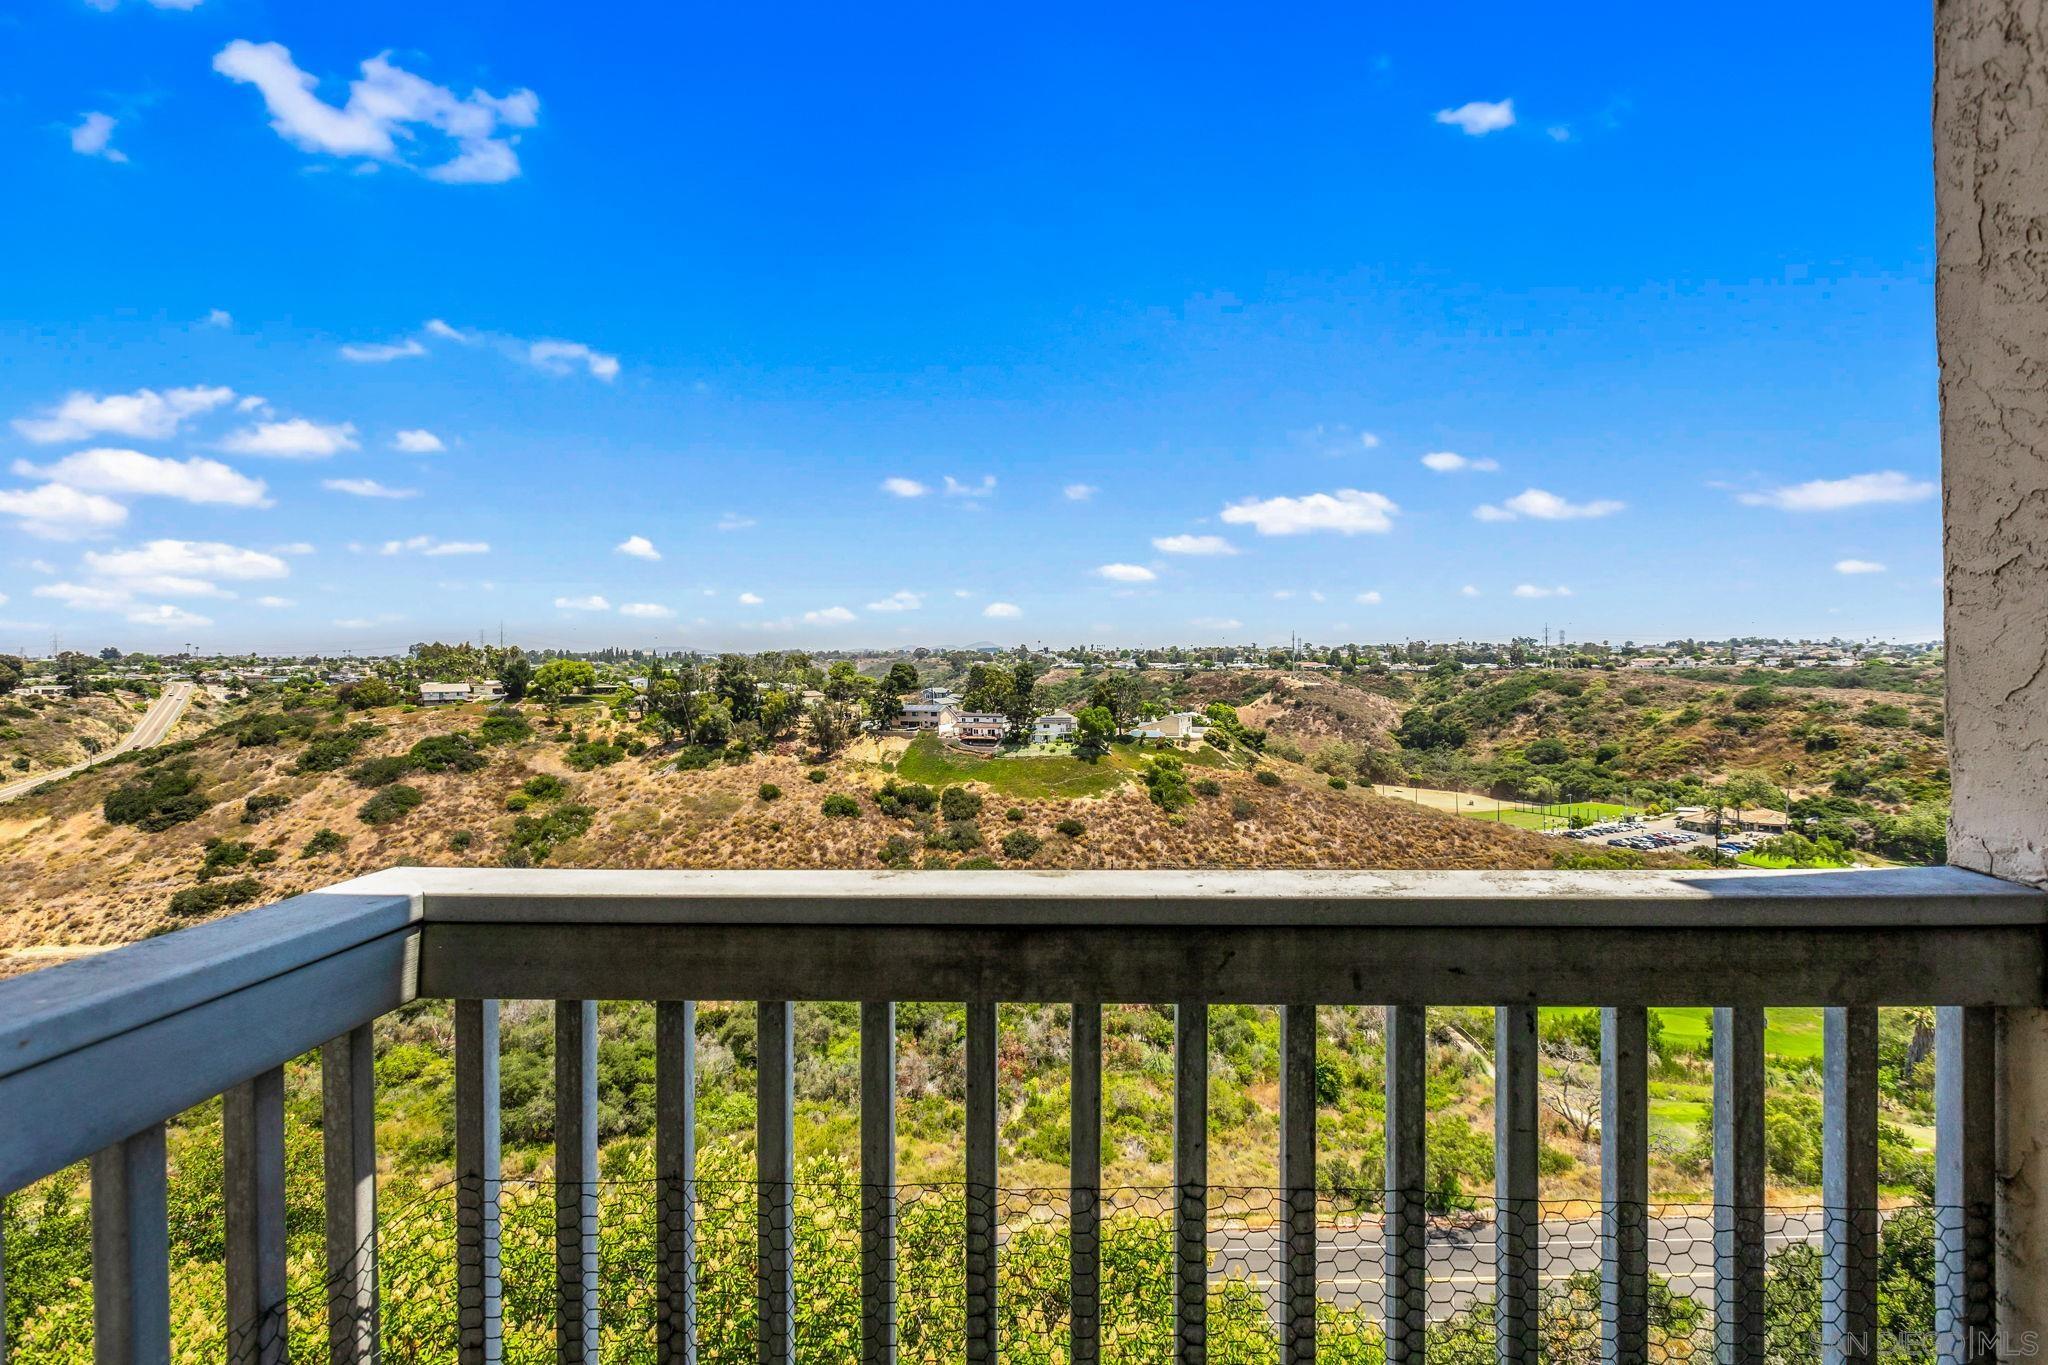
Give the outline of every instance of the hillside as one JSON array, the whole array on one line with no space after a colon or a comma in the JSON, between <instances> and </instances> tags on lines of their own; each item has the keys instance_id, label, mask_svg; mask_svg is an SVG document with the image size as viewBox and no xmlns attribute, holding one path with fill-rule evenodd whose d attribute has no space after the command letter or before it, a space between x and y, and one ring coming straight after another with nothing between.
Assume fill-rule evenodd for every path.
<instances>
[{"instance_id":1,"label":"hillside","mask_svg":"<svg viewBox=\"0 0 2048 1365\"><path fill-rule=\"evenodd\" d=\"M944 759L895 739L866 743L819 767L793 750L678 772L671 752L638 747L628 728L594 706L568 711L558 720L465 708L245 712L207 736L84 773L0 810L0 870L26 893L0 925L0 952L121 943L235 907L190 905L206 895L271 900L390 864L491 865L524 861L583 867L876 867L888 865L951 866L982 859L1017 867L1550 867L1555 845L1522 832L1455 819L1347 789L1285 761L1264 764L1265 782L1206 748L1188 752L1193 804L1171 815L1151 800L1140 774L1152 761L1121 746L1092 766L1073 759ZM918 811L891 817L876 805L876 791L898 777L940 789L957 785L982 796L982 811L964 822ZM190 819L110 823L109 796L188 786L167 800L204 803ZM832 795L852 796L853 814L824 813ZM399 810L398 791L417 792L418 804ZM180 915L170 909L179 892L191 892Z\"/></svg>"},{"instance_id":2,"label":"hillside","mask_svg":"<svg viewBox=\"0 0 2048 1365\"><path fill-rule=\"evenodd\" d=\"M0 698L0 782L66 767L114 747L135 725L150 703L140 692L94 692L80 698L43 698L11 694ZM211 700L202 692L192 702L180 724L182 734L204 728L209 722Z\"/></svg>"}]
</instances>

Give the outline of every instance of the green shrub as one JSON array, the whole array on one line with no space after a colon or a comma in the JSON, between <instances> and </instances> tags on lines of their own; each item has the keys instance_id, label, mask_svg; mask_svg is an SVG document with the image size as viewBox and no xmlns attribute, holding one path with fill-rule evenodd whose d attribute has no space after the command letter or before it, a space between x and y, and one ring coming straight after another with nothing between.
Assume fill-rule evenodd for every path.
<instances>
[{"instance_id":1,"label":"green shrub","mask_svg":"<svg viewBox=\"0 0 2048 1365\"><path fill-rule=\"evenodd\" d=\"M1060 820L1055 826L1056 832L1070 839L1079 838L1085 831L1085 824L1077 818L1070 817Z\"/></svg>"},{"instance_id":2,"label":"green shrub","mask_svg":"<svg viewBox=\"0 0 2048 1365\"><path fill-rule=\"evenodd\" d=\"M1011 823L1021 823L1026 817L1026 811L1020 807L1010 807L1005 812L1005 819Z\"/></svg>"},{"instance_id":3,"label":"green shrub","mask_svg":"<svg viewBox=\"0 0 2048 1365\"><path fill-rule=\"evenodd\" d=\"M1255 779L1260 785L1272 788L1276 788L1282 785L1282 777L1276 772L1269 769L1262 769L1255 774Z\"/></svg>"},{"instance_id":4,"label":"green shrub","mask_svg":"<svg viewBox=\"0 0 2048 1365\"><path fill-rule=\"evenodd\" d=\"M1222 785L1213 778L1205 778L1197 781L1193 784L1193 791L1201 797L1210 798L1219 797L1222 793Z\"/></svg>"},{"instance_id":5,"label":"green shrub","mask_svg":"<svg viewBox=\"0 0 2048 1365\"><path fill-rule=\"evenodd\" d=\"M301 859L311 859L344 849L348 842L347 838L329 828L323 827L315 832L302 848L300 855Z\"/></svg>"},{"instance_id":6,"label":"green shrub","mask_svg":"<svg viewBox=\"0 0 2048 1365\"><path fill-rule=\"evenodd\" d=\"M271 814L290 805L291 798L281 794L266 794L247 797L244 803L244 812L241 818L243 824L256 824Z\"/></svg>"},{"instance_id":7,"label":"green shrub","mask_svg":"<svg viewBox=\"0 0 2048 1365\"><path fill-rule=\"evenodd\" d=\"M981 846L983 841L979 828L971 821L963 820L949 823L942 828L935 828L926 834L925 844L928 849L952 852L964 852Z\"/></svg>"},{"instance_id":8,"label":"green shrub","mask_svg":"<svg viewBox=\"0 0 2048 1365\"><path fill-rule=\"evenodd\" d=\"M281 851L274 847L266 847L254 850L249 856L249 865L257 867L267 866L278 861L281 856Z\"/></svg>"},{"instance_id":9,"label":"green shrub","mask_svg":"<svg viewBox=\"0 0 2048 1365\"><path fill-rule=\"evenodd\" d=\"M821 784L827 780L827 772L821 768L813 768L807 772L806 776L808 781L814 784Z\"/></svg>"},{"instance_id":10,"label":"green shrub","mask_svg":"<svg viewBox=\"0 0 2048 1365\"><path fill-rule=\"evenodd\" d=\"M205 842L203 860L197 875L200 881L206 881L219 872L242 866L248 859L254 847L248 843L212 837Z\"/></svg>"},{"instance_id":11,"label":"green shrub","mask_svg":"<svg viewBox=\"0 0 2048 1365\"><path fill-rule=\"evenodd\" d=\"M409 756L414 767L424 772L471 772L483 768L487 761L471 737L460 732L422 738L409 749Z\"/></svg>"},{"instance_id":12,"label":"green shrub","mask_svg":"<svg viewBox=\"0 0 2048 1365\"><path fill-rule=\"evenodd\" d=\"M201 778L188 764L174 764L155 769L142 779L118 788L103 800L103 814L109 823L131 825L148 832L158 832L195 819L213 803L198 791Z\"/></svg>"},{"instance_id":13,"label":"green shrub","mask_svg":"<svg viewBox=\"0 0 2048 1365\"><path fill-rule=\"evenodd\" d=\"M780 787L773 782L762 782L757 790L758 798L764 802L771 802L780 798L782 794Z\"/></svg>"},{"instance_id":14,"label":"green shrub","mask_svg":"<svg viewBox=\"0 0 2048 1365\"><path fill-rule=\"evenodd\" d=\"M472 846L475 837L473 832L466 829L452 831L447 842L450 850L458 852L466 850Z\"/></svg>"},{"instance_id":15,"label":"green shrub","mask_svg":"<svg viewBox=\"0 0 2048 1365\"><path fill-rule=\"evenodd\" d=\"M413 764L409 756L397 755L369 759L358 765L351 773L351 777L358 785L368 788L385 787L405 776L412 770Z\"/></svg>"},{"instance_id":16,"label":"green shrub","mask_svg":"<svg viewBox=\"0 0 2048 1365\"><path fill-rule=\"evenodd\" d=\"M854 797L843 793L834 793L824 797L821 808L824 815L832 817L857 817L860 812L860 805Z\"/></svg>"},{"instance_id":17,"label":"green shrub","mask_svg":"<svg viewBox=\"0 0 2048 1365\"><path fill-rule=\"evenodd\" d=\"M1170 814L1180 811L1193 802L1194 796L1188 782L1184 768L1179 759L1171 755L1162 755L1155 760L1144 776L1151 800L1162 809Z\"/></svg>"},{"instance_id":18,"label":"green shrub","mask_svg":"<svg viewBox=\"0 0 2048 1365\"><path fill-rule=\"evenodd\" d=\"M916 783L899 783L891 777L877 791L874 798L879 809L889 816L898 817L915 812L930 812L938 803L938 795L927 785Z\"/></svg>"},{"instance_id":19,"label":"green shrub","mask_svg":"<svg viewBox=\"0 0 2048 1365\"><path fill-rule=\"evenodd\" d=\"M479 724L476 735L478 743L486 746L513 743L529 738L533 730L524 716L512 708L494 708Z\"/></svg>"},{"instance_id":20,"label":"green shrub","mask_svg":"<svg viewBox=\"0 0 2048 1365\"><path fill-rule=\"evenodd\" d=\"M533 799L522 791L514 791L508 795L505 801L505 809L514 812L522 812L529 809L533 803Z\"/></svg>"},{"instance_id":21,"label":"green shrub","mask_svg":"<svg viewBox=\"0 0 2048 1365\"><path fill-rule=\"evenodd\" d=\"M946 788L940 798L939 806L941 815L948 821L970 820L980 816L984 806L984 800L981 795L964 787L955 786Z\"/></svg>"},{"instance_id":22,"label":"green shrub","mask_svg":"<svg viewBox=\"0 0 2048 1365\"><path fill-rule=\"evenodd\" d=\"M571 789L568 781L550 774L539 774L530 778L520 786L520 792L532 799L540 801L552 800L567 796Z\"/></svg>"},{"instance_id":23,"label":"green shrub","mask_svg":"<svg viewBox=\"0 0 2048 1365\"><path fill-rule=\"evenodd\" d=\"M955 870L997 870L1000 865L992 858L985 856L979 856L965 859L955 865Z\"/></svg>"},{"instance_id":24,"label":"green shrub","mask_svg":"<svg viewBox=\"0 0 2048 1365\"><path fill-rule=\"evenodd\" d=\"M1327 785L1332 789L1341 791L1347 789L1349 785L1348 780L1342 777L1336 777L1334 776L1327 779Z\"/></svg>"},{"instance_id":25,"label":"green shrub","mask_svg":"<svg viewBox=\"0 0 2048 1365\"><path fill-rule=\"evenodd\" d=\"M606 743L584 741L573 745L566 751L564 757L569 766L580 771L586 771L620 762L626 755L625 750L619 746Z\"/></svg>"},{"instance_id":26,"label":"green shrub","mask_svg":"<svg viewBox=\"0 0 2048 1365\"><path fill-rule=\"evenodd\" d=\"M1022 830L1014 830L1005 835L1001 845L1004 856L1013 861L1025 860L1035 855L1041 849L1042 841L1040 837L1028 831Z\"/></svg>"},{"instance_id":27,"label":"green shrub","mask_svg":"<svg viewBox=\"0 0 2048 1365\"><path fill-rule=\"evenodd\" d=\"M885 840L878 852L878 858L884 866L894 869L908 869L914 865L915 847L909 839L897 833Z\"/></svg>"},{"instance_id":28,"label":"green shrub","mask_svg":"<svg viewBox=\"0 0 2048 1365\"><path fill-rule=\"evenodd\" d=\"M244 904L257 899L262 893L261 884L253 877L242 877L232 881L207 883L176 892L170 899L169 912L173 917L193 917Z\"/></svg>"},{"instance_id":29,"label":"green shrub","mask_svg":"<svg viewBox=\"0 0 2048 1365\"><path fill-rule=\"evenodd\" d=\"M565 802L539 817L521 815L515 819L506 860L512 866L530 866L543 862L559 845L586 834L593 823L594 809L587 805Z\"/></svg>"},{"instance_id":30,"label":"green shrub","mask_svg":"<svg viewBox=\"0 0 2048 1365\"><path fill-rule=\"evenodd\" d=\"M420 805L424 798L419 790L408 785L396 784L379 789L358 811L358 819L371 826L380 826L398 820Z\"/></svg>"},{"instance_id":31,"label":"green shrub","mask_svg":"<svg viewBox=\"0 0 2048 1365\"><path fill-rule=\"evenodd\" d=\"M1243 821L1251 818L1257 813L1253 802L1243 796L1233 799L1230 810L1231 818L1237 821Z\"/></svg>"},{"instance_id":32,"label":"green shrub","mask_svg":"<svg viewBox=\"0 0 2048 1365\"><path fill-rule=\"evenodd\" d=\"M324 736L313 740L300 755L295 767L296 773L305 774L338 771L356 757L361 747L360 741L346 733Z\"/></svg>"}]
</instances>

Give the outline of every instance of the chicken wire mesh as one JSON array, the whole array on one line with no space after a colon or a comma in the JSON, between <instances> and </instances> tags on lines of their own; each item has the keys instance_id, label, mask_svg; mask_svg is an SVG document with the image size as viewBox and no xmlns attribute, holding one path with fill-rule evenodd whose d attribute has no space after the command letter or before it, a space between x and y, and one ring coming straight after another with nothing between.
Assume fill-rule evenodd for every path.
<instances>
[{"instance_id":1,"label":"chicken wire mesh","mask_svg":"<svg viewBox=\"0 0 2048 1365\"><path fill-rule=\"evenodd\" d=\"M664 1334L686 1333L705 1365L757 1363L761 1258L787 1275L792 1358L817 1363L860 1360L863 1328L863 1233L893 1214L896 1256L881 1268L893 1282L896 1359L930 1365L968 1360L969 1334L988 1330L975 1311L990 1306L1001 1359L1027 1365L1169 1362L1193 1325L1177 1308L1176 1236L1183 1189L1132 1185L1101 1190L1093 1218L1097 1291L1088 1295L1088 1256L1077 1265L1068 1190L1001 1188L990 1201L995 1267L993 1305L969 1300L968 1188L958 1183L899 1185L890 1201L856 1183L806 1182L772 1188L741 1180L696 1180L686 1219L670 1185L645 1177L597 1181L594 1223L571 1191L576 1217L561 1225L553 1181L508 1178L497 1188L500 1318L495 1326L507 1365L556 1359L557 1237L594 1245L600 1358L653 1365ZM1316 1197L1313 1316L1316 1359L1336 1365L1386 1365L1389 1321L1430 1359L1491 1361L1505 1325L1528 1359L1591 1365L1602 1361L1603 1281L1628 1272L1635 1248L1646 1274L1641 1358L1658 1362L1714 1359L1718 1339L1732 1330L1740 1357L1786 1365L1821 1361L1828 1341L1864 1345L1882 1362L1956 1359L1936 1333L1935 1295L1963 1241L1940 1232L1972 1226L1965 1210L1917 1205L1874 1211L1801 1206L1732 1211L1675 1202L1612 1213L1579 1201L1545 1201L1506 1218L1486 1199L1326 1190ZM1266 1187L1206 1187L1204 1341L1217 1365L1278 1365L1289 1333L1304 1334L1306 1302L1288 1300L1287 1193ZM459 1338L456 1183L447 1183L379 1213L376 1361L452 1362ZM241 1365L325 1355L330 1310L357 1322L354 1258L317 1276L296 1264L287 1303L258 1321L231 1325L226 1358ZM1827 1260L1857 1247L1873 1255L1869 1302L1843 1303ZM1765 1256L1750 1285L1735 1284L1736 1259L1716 1225L1759 1228ZM663 1238L688 1235L697 1273L687 1295L663 1292Z\"/></svg>"}]
</instances>

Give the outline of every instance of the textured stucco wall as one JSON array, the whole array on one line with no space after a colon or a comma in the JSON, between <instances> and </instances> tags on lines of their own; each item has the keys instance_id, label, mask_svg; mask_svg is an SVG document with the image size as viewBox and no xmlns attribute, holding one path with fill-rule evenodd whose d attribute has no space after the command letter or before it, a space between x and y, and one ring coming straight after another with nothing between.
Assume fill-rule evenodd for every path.
<instances>
[{"instance_id":1,"label":"textured stucco wall","mask_svg":"<svg viewBox=\"0 0 2048 1365\"><path fill-rule=\"evenodd\" d=\"M1941 0L1936 9L1935 163L1937 182L1937 320L1940 344L1950 733L1954 778L1951 862L2011 879L2048 885L2048 0Z\"/></svg>"},{"instance_id":2,"label":"textured stucco wall","mask_svg":"<svg viewBox=\"0 0 2048 1365\"><path fill-rule=\"evenodd\" d=\"M1950 861L2013 880L2048 886L2048 0L1937 0L1934 151L1937 207L1937 322L1940 347L1950 745L1954 778ZM1999 1018L1998 1285L2001 1358L2033 1358L2048 1342L2048 1010L2003 1010Z\"/></svg>"}]
</instances>

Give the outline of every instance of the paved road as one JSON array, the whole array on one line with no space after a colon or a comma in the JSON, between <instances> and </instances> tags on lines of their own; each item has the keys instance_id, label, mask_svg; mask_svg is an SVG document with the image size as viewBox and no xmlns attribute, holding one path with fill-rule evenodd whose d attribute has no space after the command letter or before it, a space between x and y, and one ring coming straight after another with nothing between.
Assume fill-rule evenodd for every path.
<instances>
[{"instance_id":1,"label":"paved road","mask_svg":"<svg viewBox=\"0 0 2048 1365\"><path fill-rule=\"evenodd\" d=\"M130 733L112 748L72 766L22 779L0 787L0 802L12 800L29 793L49 782L71 775L130 750L152 747L161 742L174 726L197 689L193 683L172 683L167 685Z\"/></svg>"},{"instance_id":2,"label":"paved road","mask_svg":"<svg viewBox=\"0 0 2048 1365\"><path fill-rule=\"evenodd\" d=\"M1493 1295L1494 1243L1491 1223L1469 1229L1431 1228L1427 1257L1431 1316L1439 1320ZM1320 1298L1342 1309L1378 1305L1384 1290L1384 1250L1379 1226L1319 1229L1318 1274ZM1711 1216L1652 1218L1648 1243L1651 1273L1667 1278L1672 1292L1710 1303L1713 1294L1715 1258ZM1277 1296L1278 1228L1235 1228L1211 1233L1211 1278L1243 1278ZM1597 1274L1601 1265L1600 1222L1590 1219L1545 1219L1540 1241L1539 1276L1544 1285L1556 1285L1579 1273ZM1820 1243L1824 1218L1817 1209L1772 1218L1764 1239L1770 1251L1795 1243Z\"/></svg>"}]
</instances>

